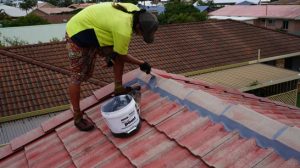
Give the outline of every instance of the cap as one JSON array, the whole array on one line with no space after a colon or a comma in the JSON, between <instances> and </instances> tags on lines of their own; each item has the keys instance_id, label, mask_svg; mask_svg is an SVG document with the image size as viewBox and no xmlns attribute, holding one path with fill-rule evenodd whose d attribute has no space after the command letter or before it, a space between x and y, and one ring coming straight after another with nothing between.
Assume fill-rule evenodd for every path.
<instances>
[{"instance_id":1,"label":"cap","mask_svg":"<svg viewBox=\"0 0 300 168\"><path fill-rule=\"evenodd\" d=\"M154 34L157 29L158 29L158 25L159 23L156 16L153 14L147 11L143 12L139 15L139 23L143 38L146 43L152 43L154 40Z\"/></svg>"}]
</instances>

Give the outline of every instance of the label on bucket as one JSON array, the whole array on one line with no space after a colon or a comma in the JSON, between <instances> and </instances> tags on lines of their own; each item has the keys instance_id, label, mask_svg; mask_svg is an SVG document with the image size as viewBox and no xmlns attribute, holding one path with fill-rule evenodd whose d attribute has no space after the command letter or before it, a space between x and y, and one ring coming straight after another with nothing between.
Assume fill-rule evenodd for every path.
<instances>
[{"instance_id":1,"label":"label on bucket","mask_svg":"<svg viewBox=\"0 0 300 168\"><path fill-rule=\"evenodd\" d=\"M136 122L136 117L134 115L134 111L132 111L128 116L122 119L121 120L121 121L124 125L125 127L121 129L126 129L126 127L131 126L134 122L135 120Z\"/></svg>"}]
</instances>

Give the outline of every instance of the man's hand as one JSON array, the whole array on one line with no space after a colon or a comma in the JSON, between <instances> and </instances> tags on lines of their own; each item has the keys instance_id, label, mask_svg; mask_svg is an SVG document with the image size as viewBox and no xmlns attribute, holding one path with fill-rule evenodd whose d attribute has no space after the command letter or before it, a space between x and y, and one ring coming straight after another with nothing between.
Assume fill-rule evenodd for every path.
<instances>
[{"instance_id":1,"label":"man's hand","mask_svg":"<svg viewBox=\"0 0 300 168\"><path fill-rule=\"evenodd\" d=\"M146 74L150 74L151 70L151 65L149 63L145 62L144 63L140 65L140 70L146 73Z\"/></svg>"}]
</instances>

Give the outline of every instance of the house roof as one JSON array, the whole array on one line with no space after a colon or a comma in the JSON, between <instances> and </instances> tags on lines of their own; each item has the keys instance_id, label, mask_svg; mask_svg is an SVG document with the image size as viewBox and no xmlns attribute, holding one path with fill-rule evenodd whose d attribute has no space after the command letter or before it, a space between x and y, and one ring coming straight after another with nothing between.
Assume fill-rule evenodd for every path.
<instances>
[{"instance_id":1,"label":"house roof","mask_svg":"<svg viewBox=\"0 0 300 168\"><path fill-rule=\"evenodd\" d=\"M46 63L40 62L31 58L30 58L4 50L0 50L0 63L1 73L0 78L1 82L0 93L1 91L0 104L0 118L5 117L27 112L33 112L38 110L56 107L69 104L68 97L68 80L70 73L68 70L56 67ZM83 84L82 93L82 98L90 95L92 90L100 87L95 83L88 82ZM47 51L51 50L48 45ZM38 52L31 52L30 54L35 55L33 54ZM59 50L55 52L59 54Z\"/></svg>"},{"instance_id":2,"label":"house roof","mask_svg":"<svg viewBox=\"0 0 300 168\"><path fill-rule=\"evenodd\" d=\"M252 6L246 5L236 5L232 6L226 6L213 12L209 13L209 15L214 16L244 16L251 17L270 18L292 19L298 20L300 16L300 6L298 5L250 5Z\"/></svg>"},{"instance_id":3,"label":"house roof","mask_svg":"<svg viewBox=\"0 0 300 168\"><path fill-rule=\"evenodd\" d=\"M217 4L235 4L245 1L243 0L215 0L214 3ZM247 0L250 2L254 4L258 4L259 2L259 0ZM205 0L202 2L207 2L210 0Z\"/></svg>"},{"instance_id":4,"label":"house roof","mask_svg":"<svg viewBox=\"0 0 300 168\"><path fill-rule=\"evenodd\" d=\"M27 15L26 11L19 8L9 6L1 4L0 5L0 10L4 10L4 12L8 15L12 17L20 17L25 16ZM29 12L33 10L29 10L28 13L31 13Z\"/></svg>"},{"instance_id":5,"label":"house roof","mask_svg":"<svg viewBox=\"0 0 300 168\"><path fill-rule=\"evenodd\" d=\"M141 112L142 126L138 133L128 138L116 138L112 136L99 110L101 103L109 97L113 90L112 83L96 91L89 97L81 101L82 109L90 120L95 123L96 129L90 132L81 132L76 129L72 121L72 111L68 110L50 120L43 123L39 127L24 135L13 140L8 144L0 149L0 166L45 167L51 166L56 167L167 167L269 167L299 167L300 155L299 156L300 146L298 138L300 134L299 125L300 109L285 105L262 98L232 90L227 90L221 87L217 87L195 80L157 70L153 70L155 78L136 70L125 75L124 79L128 85L138 83L142 86Z\"/></svg>"},{"instance_id":6,"label":"house roof","mask_svg":"<svg viewBox=\"0 0 300 168\"><path fill-rule=\"evenodd\" d=\"M300 78L299 72L293 71L288 70L267 65L263 64L254 64L250 65L244 66L209 73L193 76L193 78L213 84L221 85L225 87L237 89L241 91L246 91L258 88L285 82L293 80ZM257 82L258 85L252 86L253 82Z\"/></svg>"},{"instance_id":7,"label":"house roof","mask_svg":"<svg viewBox=\"0 0 300 168\"><path fill-rule=\"evenodd\" d=\"M39 8L35 9L38 10L44 13L49 15L54 14L66 13L74 11L74 9L66 7L41 7L43 8Z\"/></svg>"},{"instance_id":8,"label":"house roof","mask_svg":"<svg viewBox=\"0 0 300 168\"><path fill-rule=\"evenodd\" d=\"M300 5L300 0L279 0L277 1L271 2L272 5Z\"/></svg>"},{"instance_id":9,"label":"house roof","mask_svg":"<svg viewBox=\"0 0 300 168\"><path fill-rule=\"evenodd\" d=\"M179 24L175 24L160 26L156 34L155 44L145 44L140 37L134 36L130 46L129 53L138 58L149 61L153 66L174 73L183 73L239 63L257 60L258 50L260 48L261 59L291 54L293 53L300 54L300 38L296 36L278 32L230 20L223 21L210 21L193 23ZM9 51L53 65L56 65L61 68L68 69L65 46L64 42L55 44L51 44L14 47L4 49ZM112 70L99 70L95 71L97 77L99 74L99 79L111 82ZM52 57L47 57L44 55L49 55Z\"/></svg>"},{"instance_id":10,"label":"house roof","mask_svg":"<svg viewBox=\"0 0 300 168\"><path fill-rule=\"evenodd\" d=\"M91 5L96 4L94 3L80 3L78 4L72 4L67 7L69 8L78 9L82 9Z\"/></svg>"},{"instance_id":11,"label":"house roof","mask_svg":"<svg viewBox=\"0 0 300 168\"><path fill-rule=\"evenodd\" d=\"M292 53L300 54L300 38L295 36L256 27L246 24L233 21L208 21L199 23L176 24L161 26L156 34L156 42L148 45L144 43L140 37L134 37L130 45L129 53L140 59L147 60L153 67L166 70L173 73L198 74L198 70L204 70L212 68L234 64L246 63L257 60L258 49L261 49L261 60ZM0 86L0 89L4 89L8 90L6 94L3 94L2 103L6 104L5 110L0 112L2 116L17 114L34 110L38 110L54 106L49 104L61 105L68 102L68 98L66 89L69 70L69 62L67 58L67 52L65 48L65 42L50 43L3 48L0 51L1 57L5 64L1 64L6 74L12 74L16 76L5 76L0 72L0 77L8 84L4 86ZM87 85L86 91L91 90L104 85L113 81L113 72L111 68L103 69L100 68L100 63L96 62L95 70L93 77L90 81L92 85ZM37 67L43 71L32 68L40 73L31 73L35 76L24 75L22 81L16 72L25 74L21 67L16 61L6 62L5 59L20 60L26 60L20 64L26 64L26 67ZM36 90L28 93L27 83L32 81L36 78L44 82L46 87L41 87L42 90ZM59 93L44 88L50 88L50 81L58 82L55 86ZM21 103L16 104L13 101L17 95L25 95ZM31 96L39 93L43 95L40 101L35 101ZM124 71L127 72L137 67L127 64ZM43 73L43 79L39 74ZM51 72L47 72L49 67ZM11 84L15 80L19 81ZM48 76L46 73L53 74ZM18 96L17 100L21 99Z\"/></svg>"}]
</instances>

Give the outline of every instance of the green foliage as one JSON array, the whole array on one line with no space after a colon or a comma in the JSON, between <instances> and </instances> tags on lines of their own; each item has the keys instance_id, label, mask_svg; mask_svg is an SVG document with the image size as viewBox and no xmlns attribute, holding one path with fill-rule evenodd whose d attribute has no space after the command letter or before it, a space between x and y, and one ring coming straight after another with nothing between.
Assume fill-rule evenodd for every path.
<instances>
[{"instance_id":1,"label":"green foliage","mask_svg":"<svg viewBox=\"0 0 300 168\"><path fill-rule=\"evenodd\" d=\"M202 6L208 6L210 8L214 8L217 6L212 2L214 1L210 0L207 2L203 2L202 0L198 0L198 4Z\"/></svg>"},{"instance_id":2,"label":"green foliage","mask_svg":"<svg viewBox=\"0 0 300 168\"><path fill-rule=\"evenodd\" d=\"M54 36L51 40L50 38L50 42L59 42L63 40L64 39L60 40L59 38L55 37Z\"/></svg>"},{"instance_id":3,"label":"green foliage","mask_svg":"<svg viewBox=\"0 0 300 168\"><path fill-rule=\"evenodd\" d=\"M0 22L1 23L3 27L12 27L23 26L36 25L49 24L48 21L36 15L32 14L28 14L27 16L18 18L19 19L13 20L6 20L8 19L1 21Z\"/></svg>"},{"instance_id":4,"label":"green foliage","mask_svg":"<svg viewBox=\"0 0 300 168\"><path fill-rule=\"evenodd\" d=\"M158 17L160 24L180 23L191 22L203 21L207 19L207 13L198 11L193 5L180 2L171 2L165 5L165 7L166 9L164 13L158 16Z\"/></svg>"},{"instance_id":5,"label":"green foliage","mask_svg":"<svg viewBox=\"0 0 300 168\"><path fill-rule=\"evenodd\" d=\"M60 1L56 4L60 7L67 7L72 4L72 0L62 0Z\"/></svg>"},{"instance_id":6,"label":"green foliage","mask_svg":"<svg viewBox=\"0 0 300 168\"><path fill-rule=\"evenodd\" d=\"M0 32L0 47L11 46L19 46L28 44L29 43L23 40L18 39L20 38L15 37L11 38L3 36L2 35Z\"/></svg>"},{"instance_id":7,"label":"green foliage","mask_svg":"<svg viewBox=\"0 0 300 168\"><path fill-rule=\"evenodd\" d=\"M124 0L121 2L127 3L131 3L137 5L138 4L138 0Z\"/></svg>"},{"instance_id":8,"label":"green foliage","mask_svg":"<svg viewBox=\"0 0 300 168\"><path fill-rule=\"evenodd\" d=\"M37 1L38 0L25 0L21 3L20 4L20 8L26 11L27 14L27 11L34 7L35 5L36 7Z\"/></svg>"},{"instance_id":9,"label":"green foliage","mask_svg":"<svg viewBox=\"0 0 300 168\"><path fill-rule=\"evenodd\" d=\"M0 9L0 20L10 19L10 18L4 11L4 9Z\"/></svg>"}]
</instances>

